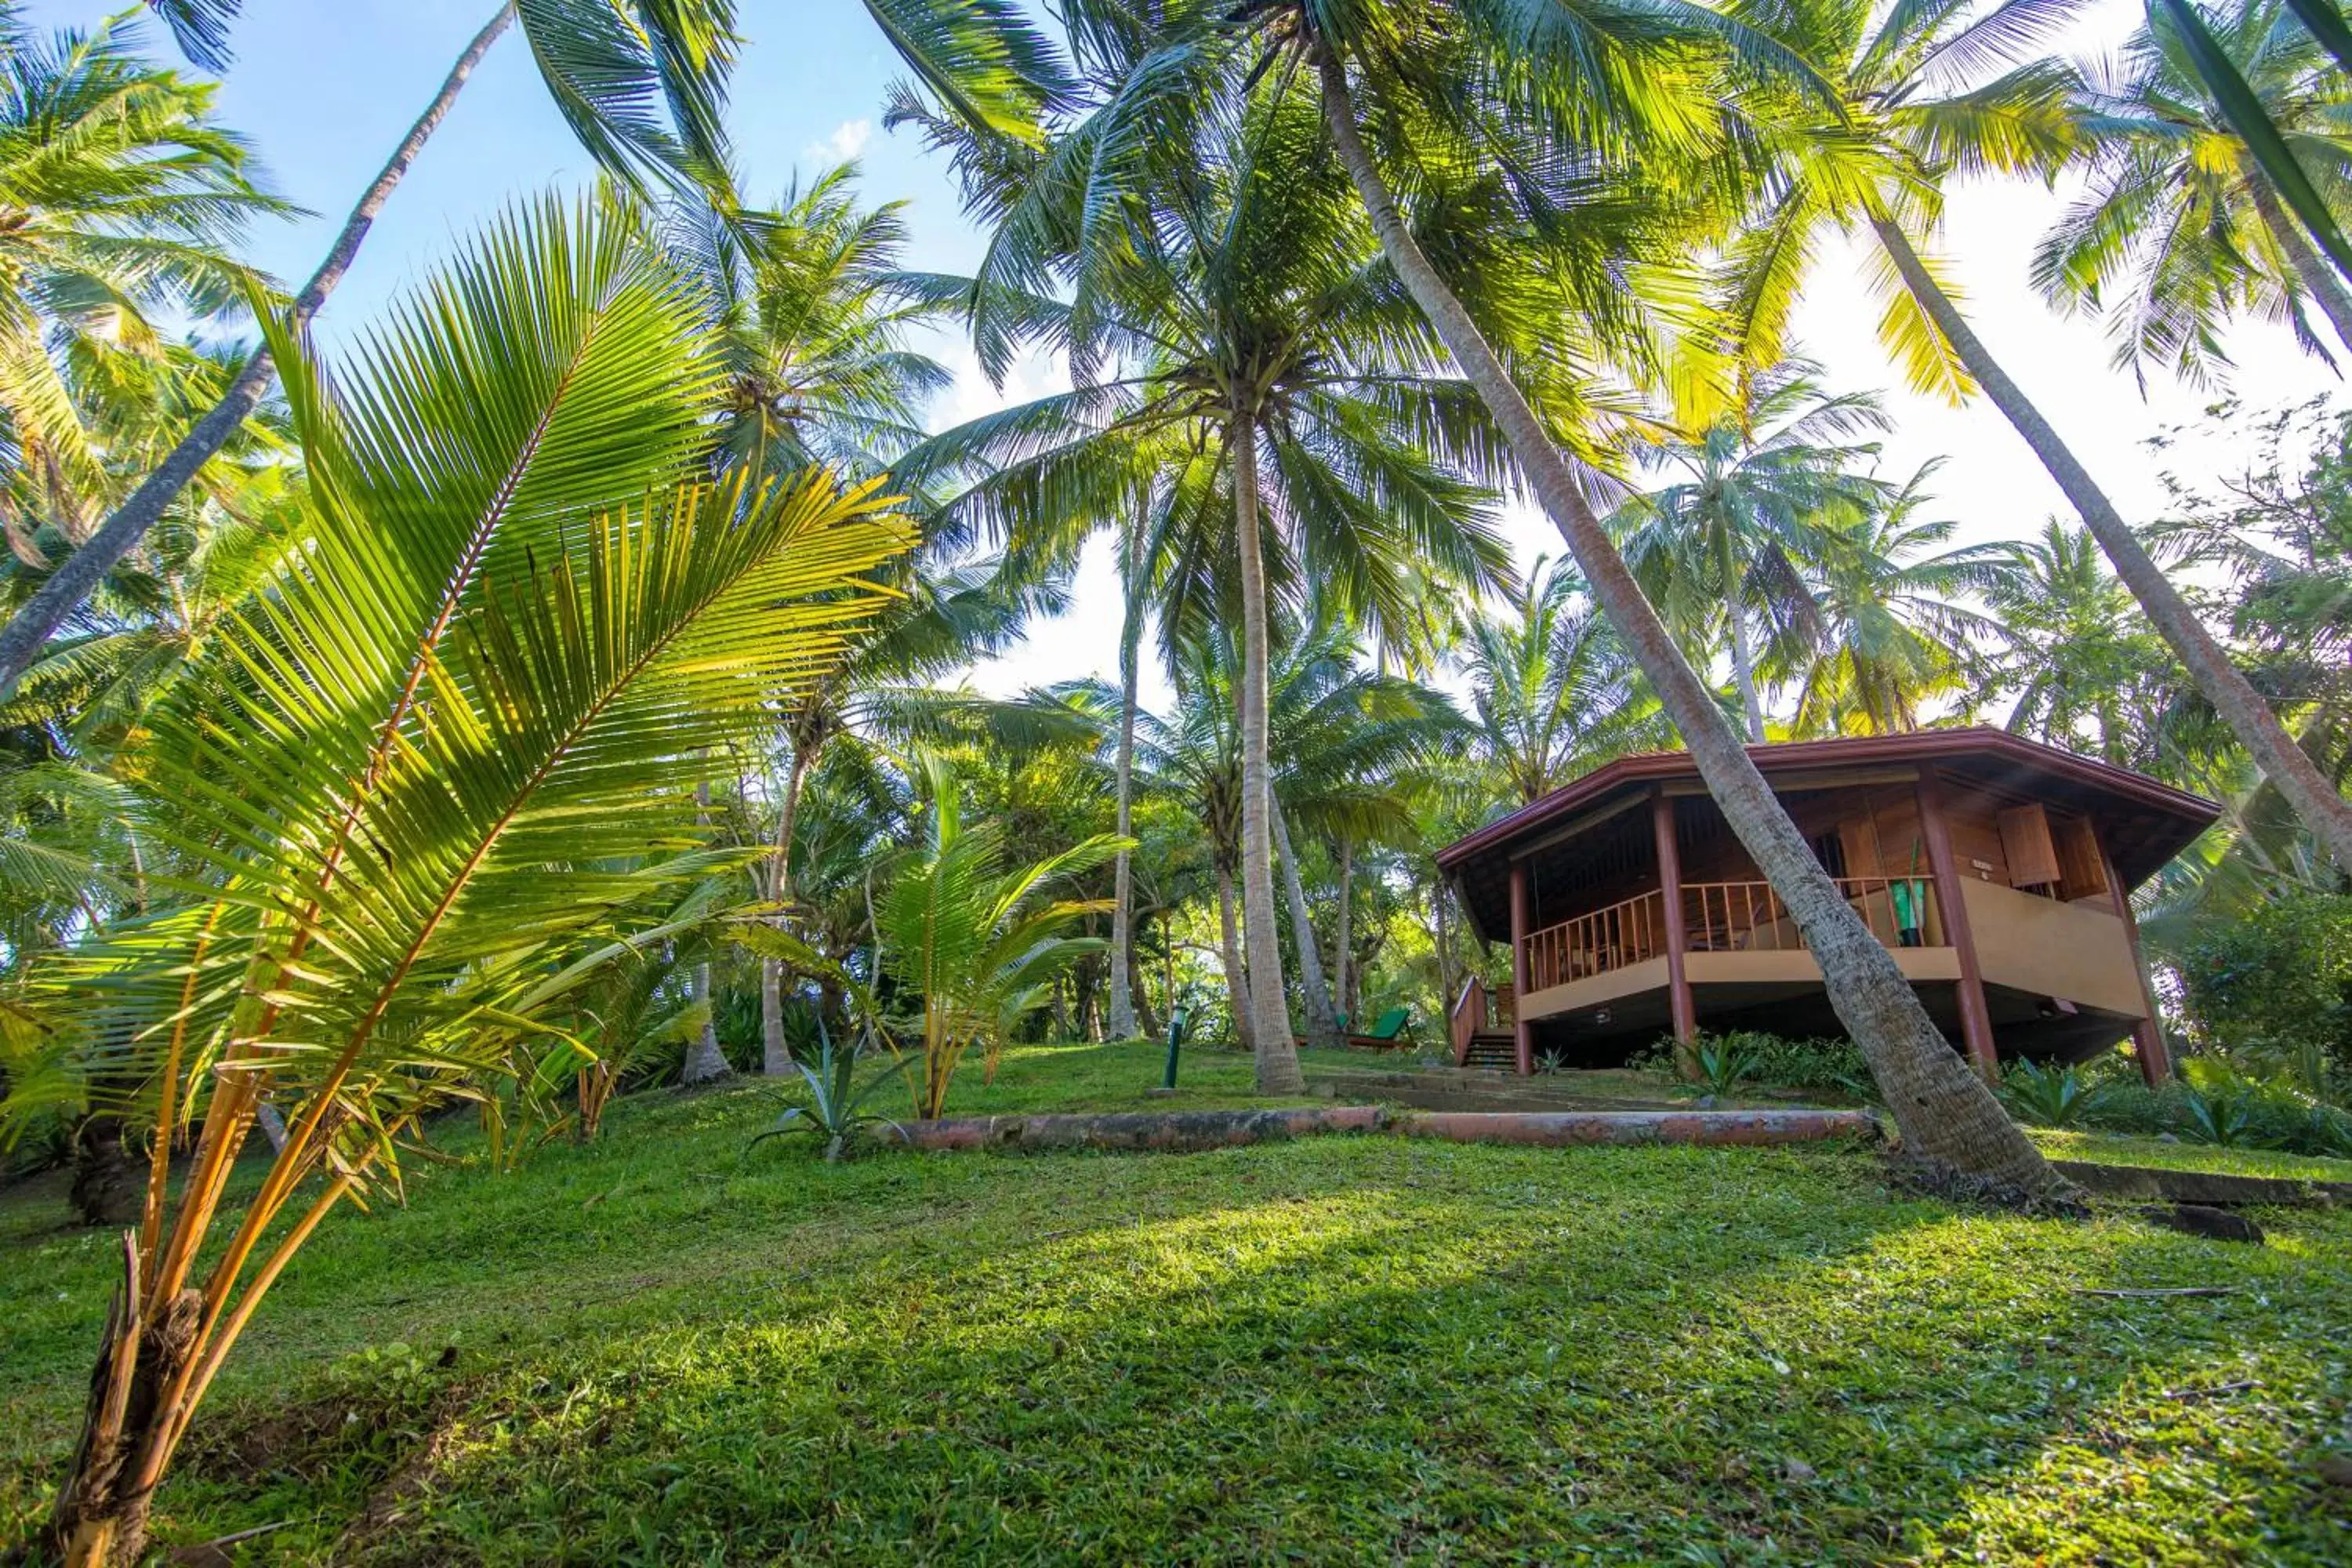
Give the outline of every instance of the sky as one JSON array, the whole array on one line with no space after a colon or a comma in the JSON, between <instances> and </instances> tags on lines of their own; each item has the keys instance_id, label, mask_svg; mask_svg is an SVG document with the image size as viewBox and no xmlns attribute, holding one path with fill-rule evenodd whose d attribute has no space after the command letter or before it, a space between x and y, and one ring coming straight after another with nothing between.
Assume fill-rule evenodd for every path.
<instances>
[{"instance_id":1,"label":"sky","mask_svg":"<svg viewBox=\"0 0 2352 1568\"><path fill-rule=\"evenodd\" d=\"M253 141L278 192L314 216L257 229L249 259L289 282L307 276L342 216L433 92L496 0L247 0L220 98L220 118ZM2035 240L2061 211L2069 193L2013 183L1954 187L1939 242L1979 333L2130 519L2151 519L2161 502L2158 464L2141 444L2163 428L2192 422L2226 389L2257 411L2337 390L2335 374L2299 349L2283 328L2248 322L2225 342L2235 368L2229 386L2188 386L2154 374L2146 387L2109 366L2110 346L2098 321L2058 317L2029 286L2027 266ZM880 126L883 92L902 72L858 0L740 0L740 25L749 40L734 80L730 122L748 199L768 200L793 180L852 156L861 161L866 201L903 200L912 267L967 272L980 256L981 237L962 219L942 161ZM594 170L551 107L517 33L494 48L382 216L320 324L327 342L370 317L512 197L591 179ZM1980 402L1960 410L1903 393L1874 337L1877 314L1853 247L1830 246L1797 316L1797 338L1838 390L1881 389L1896 428L1884 442L1883 474L1900 479L1933 458L1948 459L1931 485L1937 515L1955 520L1958 542L2026 536L2065 510L2057 489L1995 410ZM975 686L995 692L1088 674L1115 679L1119 606L1107 548L1097 548L1081 569L1070 613L1033 630L1025 646L972 674ZM1002 394L990 386L961 343L942 336L931 349L957 371L957 384L931 410L936 428L1054 385L1052 366L1028 365ZM2082 56L2114 47L2143 15L2135 0L2095 0L2063 47ZM2167 454L2176 472L2231 474L2245 450L2231 430ZM1504 523L1522 568L1560 548L1547 521L1530 508L1514 508ZM36 24L92 26L125 0L33 0L26 12Z\"/></svg>"}]
</instances>

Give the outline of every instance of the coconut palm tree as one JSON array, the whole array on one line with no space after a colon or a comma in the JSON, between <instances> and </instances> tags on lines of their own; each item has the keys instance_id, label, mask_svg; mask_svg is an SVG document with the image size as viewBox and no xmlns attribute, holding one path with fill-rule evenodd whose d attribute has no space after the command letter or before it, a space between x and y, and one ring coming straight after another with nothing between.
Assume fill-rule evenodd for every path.
<instances>
[{"instance_id":1,"label":"coconut palm tree","mask_svg":"<svg viewBox=\"0 0 2352 1568\"><path fill-rule=\"evenodd\" d=\"M2196 379L2219 354L2220 330L2231 315L2248 310L2289 319L2306 343L2319 345L2302 311L2305 300L2317 303L2341 348L2352 348L2352 294L2288 209L2269 174L2217 100L2174 26L2151 24L2127 41L2116 79L2086 82L2079 100L2091 140L2089 184L2035 251L2033 279L2053 300L2067 308L2103 311L2108 319L2118 364L2166 363ZM2276 0L2254 0L2209 18L2210 26L2316 191L2340 208L2352 192L2352 89L2315 38Z\"/></svg>"},{"instance_id":2,"label":"coconut palm tree","mask_svg":"<svg viewBox=\"0 0 2352 1568\"><path fill-rule=\"evenodd\" d=\"M1833 93L1834 110L1806 109L1808 99L1791 98L1798 133L1777 137L1777 168L1738 246L1737 331L1755 353L1775 353L1811 258L1811 237L1826 224L1866 230L1877 243L1886 337L1917 388L1960 398L1979 387L2035 453L2213 710L2339 864L2352 868L2352 808L2319 773L2074 453L1974 331L1918 237L1933 226L1937 183L1948 174L2053 174L2084 148L2075 73L2053 61L2027 63L1984 80L1987 70L2033 47L2068 16L2068 8L2034 0L2007 0L1985 11L1953 5L1867 7L1811 4L1756 8L1756 23L1802 53Z\"/></svg>"},{"instance_id":3,"label":"coconut palm tree","mask_svg":"<svg viewBox=\"0 0 2352 1568\"><path fill-rule=\"evenodd\" d=\"M1463 616L1464 672L1469 683L1474 749L1482 770L1500 780L1510 806L1529 805L1620 753L1672 745L1673 735L1631 659L1603 617L1595 611L1571 561L1537 558L1526 586L1494 606L1476 605Z\"/></svg>"},{"instance_id":4,"label":"coconut palm tree","mask_svg":"<svg viewBox=\"0 0 2352 1568\"><path fill-rule=\"evenodd\" d=\"M1240 628L1241 843L1235 862L1262 1089L1295 1093L1301 1084L1284 1005L1266 745L1271 606L1286 574L1313 577L1327 598L1378 637L1414 625L1410 559L1474 587L1500 582L1508 565L1485 490L1466 479L1489 454L1482 419L1465 384L1430 372L1433 345L1377 258L1307 107L1295 97L1260 99L1233 124L1194 123L1199 142L1138 144L1135 205L1102 233L1080 220L1087 204L1067 177L1090 153L1083 132L1048 142L1007 174L1000 150L966 145L959 154L975 206L997 232L988 266L962 289L984 363L1002 361L1023 338L1066 343L1077 386L979 420L910 454L908 470L956 464L998 471L960 503L964 515L1016 539L1031 519L1083 519L1087 527L1133 513L1139 496L1163 494L1179 576L1162 584L1162 631L1220 602L1229 582ZM1037 283L1066 279L1069 303L1043 303ZM1155 493L1151 475L1173 469L1174 479ZM952 128L932 125L933 139L953 143Z\"/></svg>"},{"instance_id":5,"label":"coconut palm tree","mask_svg":"<svg viewBox=\"0 0 2352 1568\"><path fill-rule=\"evenodd\" d=\"M1465 159L1529 153L1512 171L1560 167L1559 148L1578 149L1573 167L1591 179L1630 153L1706 154L1727 82L1697 45L1723 39L1754 63L1803 70L1784 47L1715 13L1646 6L1637 14L1510 5L1438 10L1370 5L1344 14L1281 0L1234 14L1277 77L1285 58L1313 67L1328 131L1394 271L1498 425L1519 477L1559 530L1597 599L1649 679L1733 830L1805 931L1838 1014L1864 1052L1910 1146L1923 1156L2032 1190L2063 1184L1935 1027L1896 964L1844 903L1632 578L1547 421L1517 377L1547 393L1523 351L1528 338L1492 307L1493 283L1424 247L1397 200L1390 168L1420 184ZM1519 262L1563 262L1545 281L1582 276L1593 292L1624 292L1591 257L1562 256L1552 245L1551 187L1516 179L1507 188L1525 192ZM1711 183L1673 191L1672 160L1641 164L1652 203L1700 210L1717 195ZM1517 126L1529 127L1549 151L1513 144ZM1374 103L1370 120L1360 110L1351 66ZM1724 162L1698 157L1699 182ZM1620 110L1612 121L1592 112L1596 103Z\"/></svg>"},{"instance_id":6,"label":"coconut palm tree","mask_svg":"<svg viewBox=\"0 0 2352 1568\"><path fill-rule=\"evenodd\" d=\"M1738 407L1693 437L1667 439L1647 456L1651 466L1686 477L1628 500L1610 521L1629 565L1649 598L1687 646L1711 647L1719 623L1749 742L1766 741L1766 710L1757 678L1759 626L1768 639L1811 641L1816 607L1804 584L1802 563L1817 553L1827 531L1872 513L1883 498L1878 481L1855 468L1875 458L1877 446L1853 437L1888 427L1884 410L1871 394L1831 395L1819 384L1819 366L1793 358L1747 375Z\"/></svg>"},{"instance_id":7,"label":"coconut palm tree","mask_svg":"<svg viewBox=\"0 0 2352 1568\"><path fill-rule=\"evenodd\" d=\"M307 327L352 265L371 226L491 47L518 20L555 106L585 148L611 175L636 188L698 189L726 210L733 208L721 115L735 43L731 0L500 0L350 213L316 270L291 302L297 327ZM199 471L258 407L275 374L272 352L266 344L251 356L214 405L0 629L0 691L9 689L107 572L138 544ZM152 0L191 57L215 68L226 63L227 26L241 8L241 0Z\"/></svg>"},{"instance_id":8,"label":"coconut palm tree","mask_svg":"<svg viewBox=\"0 0 2352 1568\"><path fill-rule=\"evenodd\" d=\"M909 347L910 337L937 312L934 305L893 286L907 243L902 202L865 208L856 201L856 165L845 163L789 186L772 210L723 210L698 195L674 204L667 231L677 264L700 280L708 297L712 330L728 362L729 387L722 447L728 462L763 475L787 475L818 464L861 478L876 476L921 438L922 405L952 380L945 366Z\"/></svg>"},{"instance_id":9,"label":"coconut palm tree","mask_svg":"<svg viewBox=\"0 0 2352 1568\"><path fill-rule=\"evenodd\" d=\"M967 1052L979 1047L992 1077L998 1050L1017 1021L1045 1005L1053 980L1076 957L1101 948L1101 940L1064 934L1075 920L1105 908L1101 901L1050 898L1051 884L1108 861L1118 847L1110 835L1097 835L1019 869L1003 868L1004 837L1001 824L964 822L960 784L951 767L934 754L919 763L924 840L919 850L896 871L874 909L874 926L883 970L919 1004L920 1078L915 1113L927 1119L941 1116L953 1074Z\"/></svg>"},{"instance_id":10,"label":"coconut palm tree","mask_svg":"<svg viewBox=\"0 0 2352 1568\"><path fill-rule=\"evenodd\" d=\"M1979 647L1996 635L1993 622L1957 602L1961 596L1986 589L2004 561L2002 545L1945 548L1956 526L1951 521L1922 519L1918 514L1929 500L1925 486L1937 465L1931 462L1864 513L1828 523L1805 567L1811 634L1801 645L1792 638L1784 671L1800 688L1795 731L1808 734L1885 733L1919 728L1925 705L1937 698L1970 699L1987 671Z\"/></svg>"},{"instance_id":11,"label":"coconut palm tree","mask_svg":"<svg viewBox=\"0 0 2352 1568\"><path fill-rule=\"evenodd\" d=\"M1325 617L1309 620L1278 654L1270 691L1270 743L1276 781L1274 812L1310 1044L1327 1047L1344 1045L1337 1014L1347 1009L1353 846L1412 841L1414 799L1426 786L1425 772L1447 742L1460 738L1465 727L1450 701L1411 680L1360 667L1354 631ZM1302 832L1339 847L1333 968L1328 984L1293 838L1293 824Z\"/></svg>"},{"instance_id":12,"label":"coconut palm tree","mask_svg":"<svg viewBox=\"0 0 2352 1568\"><path fill-rule=\"evenodd\" d=\"M2035 540L2010 542L1984 587L1984 597L2001 644L2006 686L2016 693L2007 727L2063 746L2078 747L2087 740L2103 760L2118 766L2147 768L2153 764L2149 721L2172 705L2179 676L2168 650L2135 613L2129 591L2112 574L2088 531L2053 519Z\"/></svg>"},{"instance_id":13,"label":"coconut palm tree","mask_svg":"<svg viewBox=\"0 0 2352 1568\"><path fill-rule=\"evenodd\" d=\"M136 29L118 20L89 31L35 32L10 4L0 7L0 202L13 216L0 229L0 420L5 430L0 517L17 557L33 569L49 565L32 536L44 524L55 531L49 551L69 551L85 542L118 484L91 401L125 378L169 374L174 351L156 325L163 311L210 317L238 302L257 279L226 254L253 217L290 210L263 188L246 143L215 120L215 88L157 68L139 52Z\"/></svg>"},{"instance_id":14,"label":"coconut palm tree","mask_svg":"<svg viewBox=\"0 0 2352 1568\"><path fill-rule=\"evenodd\" d=\"M42 971L37 984L76 997L89 1026L49 1072L12 1082L7 1114L23 1114L59 1086L135 1085L124 1110L155 1130L145 1205L95 1379L85 1437L53 1512L50 1549L76 1565L136 1560L150 1498L215 1374L290 1258L336 1205L392 1173L395 1138L417 1118L527 1055L536 1014L596 965L567 963L580 945L605 946L605 920L710 870L715 856L692 848L707 759L756 737L781 689L820 670L879 597L840 591L911 542L871 489L845 493L821 474L792 486L701 483L720 369L692 302L630 215L608 204L541 205L497 223L327 378L285 318L266 322L316 503L299 545L149 719L133 787L139 820L197 867L186 900L109 924ZM265 1095L287 1111L289 1137L250 1188L226 1188ZM203 1119L184 1182L172 1184L170 1130Z\"/></svg>"}]
</instances>

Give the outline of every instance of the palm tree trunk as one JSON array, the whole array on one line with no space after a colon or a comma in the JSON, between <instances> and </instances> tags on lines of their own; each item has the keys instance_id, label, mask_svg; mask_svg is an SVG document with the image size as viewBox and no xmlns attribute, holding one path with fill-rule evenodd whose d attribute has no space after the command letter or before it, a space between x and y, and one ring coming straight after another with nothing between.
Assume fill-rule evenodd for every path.
<instances>
[{"instance_id":1,"label":"palm tree trunk","mask_svg":"<svg viewBox=\"0 0 2352 1568\"><path fill-rule=\"evenodd\" d=\"M1255 424L1253 416L1236 408L1227 429L1234 479L1237 548L1244 626L1244 667L1239 702L1242 779L1242 841L1240 859L1243 942L1247 968L1258 1093L1291 1096L1306 1089L1288 1022L1274 881L1268 714L1270 649L1267 600L1262 551Z\"/></svg>"},{"instance_id":2,"label":"palm tree trunk","mask_svg":"<svg viewBox=\"0 0 2352 1568\"><path fill-rule=\"evenodd\" d=\"M1351 948L1352 838L1343 834L1339 840L1339 862L1337 898L1336 991L1338 1006L1360 1028L1360 1012L1355 992L1356 977Z\"/></svg>"},{"instance_id":3,"label":"palm tree trunk","mask_svg":"<svg viewBox=\"0 0 2352 1568\"><path fill-rule=\"evenodd\" d=\"M2067 1188L1937 1028L1895 962L1840 895L1649 605L1539 421L1467 312L1411 236L1360 134L1343 64L1326 49L1319 63L1327 121L1387 258L1502 429L1528 485L1558 528L1595 597L1650 679L1726 820L1791 913L1822 972L1831 1005L1867 1058L1910 1156L2035 1194Z\"/></svg>"},{"instance_id":4,"label":"palm tree trunk","mask_svg":"<svg viewBox=\"0 0 2352 1568\"><path fill-rule=\"evenodd\" d=\"M1125 606L1120 649L1121 708L1116 765L1116 832L1123 839L1130 835L1135 722L1137 715L1141 594L1137 565L1143 547L1144 529L1138 519L1123 574ZM1129 851L1121 847L1115 859L1108 1032L1113 1040L1131 1039L1139 1035L1131 978L1133 931L1132 912L1132 872Z\"/></svg>"},{"instance_id":5,"label":"palm tree trunk","mask_svg":"<svg viewBox=\"0 0 2352 1568\"><path fill-rule=\"evenodd\" d=\"M780 806L779 826L769 873L769 900L782 905L791 898L791 849L808 769L812 763L811 749L795 743ZM793 1070L793 1058L785 1039L782 1017L782 961L763 956L761 965L761 993L763 1076L778 1076Z\"/></svg>"},{"instance_id":6,"label":"palm tree trunk","mask_svg":"<svg viewBox=\"0 0 2352 1568\"><path fill-rule=\"evenodd\" d=\"M1744 610L1736 593L1727 595L1726 606L1733 675L1746 721L1748 740L1754 744L1766 743L1765 717L1756 685L1748 629Z\"/></svg>"},{"instance_id":7,"label":"palm tree trunk","mask_svg":"<svg viewBox=\"0 0 2352 1568\"><path fill-rule=\"evenodd\" d=\"M1995 360L1930 274L1897 225L1876 217L1873 228L1909 289L1981 385L2061 488L2157 629L2257 765L2344 871L2352 872L2352 811L2204 626L2077 458Z\"/></svg>"},{"instance_id":8,"label":"palm tree trunk","mask_svg":"<svg viewBox=\"0 0 2352 1568\"><path fill-rule=\"evenodd\" d=\"M1230 869L1221 863L1217 872L1222 959L1237 1043L1255 1054L1255 1037L1246 974L1243 963L1237 931L1234 883Z\"/></svg>"},{"instance_id":9,"label":"palm tree trunk","mask_svg":"<svg viewBox=\"0 0 2352 1568\"><path fill-rule=\"evenodd\" d=\"M695 965L692 977L693 997L705 1012L697 1040L688 1049L681 1068L681 1083L689 1086L727 1077L731 1070L718 1043L715 1025L712 970L706 958ZM709 790L707 781L697 784L698 823L707 820Z\"/></svg>"},{"instance_id":10,"label":"palm tree trunk","mask_svg":"<svg viewBox=\"0 0 2352 1568\"><path fill-rule=\"evenodd\" d=\"M1440 991L1439 1006L1441 1016L1449 1020L1455 998L1455 982L1451 944L1451 928L1447 918L1448 887L1441 876L1432 883L1431 901L1433 921L1434 950Z\"/></svg>"},{"instance_id":11,"label":"palm tree trunk","mask_svg":"<svg viewBox=\"0 0 2352 1568\"><path fill-rule=\"evenodd\" d=\"M1268 801L1282 865L1285 893L1289 909L1299 963L1307 1039L1316 1048L1337 1049L1345 1048L1314 934L1311 917L1286 821L1277 799Z\"/></svg>"},{"instance_id":12,"label":"palm tree trunk","mask_svg":"<svg viewBox=\"0 0 2352 1568\"><path fill-rule=\"evenodd\" d=\"M258 405L275 372L267 349L256 353L217 403L92 536L58 568L0 632L0 692L11 689L49 638L118 562L139 543L203 466L226 444ZM298 330L308 325L348 270L374 219L446 114L477 66L515 18L514 0L507 0L460 55L437 91L352 210L323 261L293 302L292 321Z\"/></svg>"},{"instance_id":13,"label":"palm tree trunk","mask_svg":"<svg viewBox=\"0 0 2352 1568\"><path fill-rule=\"evenodd\" d=\"M2256 210L2305 288L2318 302L2342 345L2352 349L2352 300L2336 272L2315 252L2296 220L2284 209L2267 177L2258 173L2248 180Z\"/></svg>"}]
</instances>

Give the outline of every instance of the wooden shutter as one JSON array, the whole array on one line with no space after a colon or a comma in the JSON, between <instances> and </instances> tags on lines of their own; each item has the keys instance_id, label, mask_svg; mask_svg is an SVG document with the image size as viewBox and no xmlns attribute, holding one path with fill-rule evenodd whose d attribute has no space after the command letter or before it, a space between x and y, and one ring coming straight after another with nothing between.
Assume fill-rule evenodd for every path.
<instances>
[{"instance_id":1,"label":"wooden shutter","mask_svg":"<svg viewBox=\"0 0 2352 1568\"><path fill-rule=\"evenodd\" d=\"M2001 810L1997 819L2011 886L2021 889L2053 885L2061 882L2061 868L2047 815L2042 804L2032 803Z\"/></svg>"},{"instance_id":2,"label":"wooden shutter","mask_svg":"<svg viewBox=\"0 0 2352 1568\"><path fill-rule=\"evenodd\" d=\"M2061 873L2060 897L2071 900L2106 896L2109 886L2093 823L2086 818L2062 818L2056 825L2056 848Z\"/></svg>"}]
</instances>

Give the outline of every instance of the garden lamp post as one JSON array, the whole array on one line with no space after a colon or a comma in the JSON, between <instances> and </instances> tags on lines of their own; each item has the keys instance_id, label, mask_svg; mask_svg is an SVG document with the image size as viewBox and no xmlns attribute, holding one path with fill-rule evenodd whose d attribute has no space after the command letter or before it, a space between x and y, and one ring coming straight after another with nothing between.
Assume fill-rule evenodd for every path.
<instances>
[{"instance_id":1,"label":"garden lamp post","mask_svg":"<svg viewBox=\"0 0 2352 1568\"><path fill-rule=\"evenodd\" d=\"M1189 1004L1181 998L1172 1006L1168 1033L1168 1046L1162 1089L1175 1089L1181 1042L1188 1022Z\"/></svg>"}]
</instances>

